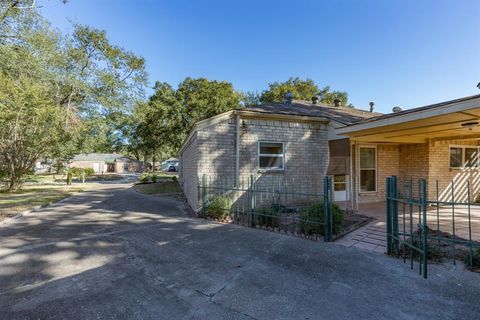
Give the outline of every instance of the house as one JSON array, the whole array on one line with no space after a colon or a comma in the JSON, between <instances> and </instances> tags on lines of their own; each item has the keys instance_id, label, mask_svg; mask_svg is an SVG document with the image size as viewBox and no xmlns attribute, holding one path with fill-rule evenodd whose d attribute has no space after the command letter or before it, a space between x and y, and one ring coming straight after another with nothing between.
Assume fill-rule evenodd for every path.
<instances>
[{"instance_id":1,"label":"house","mask_svg":"<svg viewBox=\"0 0 480 320\"><path fill-rule=\"evenodd\" d=\"M80 154L75 156L70 163L68 167L85 168L92 168L95 173L114 173L137 172L142 172L145 167L143 162L137 160L132 158L113 153L92 153L88 154Z\"/></svg>"},{"instance_id":2,"label":"house","mask_svg":"<svg viewBox=\"0 0 480 320\"><path fill-rule=\"evenodd\" d=\"M312 188L319 188L323 183L323 177L328 174L334 177L334 196L337 201L345 201L350 199L350 144L348 138L336 134L336 128L343 127L381 114L362 110L340 106L339 101L333 106L321 104L315 98L310 102L293 100L289 98L282 104L263 104L258 106L230 111L199 122L194 126L179 153L180 167L180 182L189 203L195 210L199 208L198 184L203 175L207 175L210 181L221 181L222 185L239 185L244 183L244 178L253 175L258 179L278 180L274 183L285 183L289 181L303 182Z\"/></svg>"},{"instance_id":3,"label":"house","mask_svg":"<svg viewBox=\"0 0 480 320\"><path fill-rule=\"evenodd\" d=\"M480 172L478 156L480 136L480 94L403 111L397 107L389 114L382 114L335 105L331 106L312 102L286 100L284 104L264 104L256 107L233 110L199 122L193 128L180 151L180 182L190 205L195 209L199 208L197 187L202 176L220 177L229 184L238 184L244 175L255 175L256 179L266 176L321 181L325 175L333 176L334 201L345 201L353 209L358 208L358 203L385 201L386 178L393 175L405 180L421 178L426 179L429 198L448 202L455 193L455 201L475 201L480 191Z\"/></svg>"},{"instance_id":4,"label":"house","mask_svg":"<svg viewBox=\"0 0 480 320\"><path fill-rule=\"evenodd\" d=\"M428 199L438 201L474 202L478 197L480 190L480 171L478 158L480 135L480 94L407 110L395 108L392 113L369 118L336 129L336 134L349 137L351 146L352 180L352 202L355 206L363 202L381 201L385 199L385 181L387 176L396 176L403 180L422 178L426 180ZM413 189L417 186L413 183Z\"/></svg>"}]
</instances>

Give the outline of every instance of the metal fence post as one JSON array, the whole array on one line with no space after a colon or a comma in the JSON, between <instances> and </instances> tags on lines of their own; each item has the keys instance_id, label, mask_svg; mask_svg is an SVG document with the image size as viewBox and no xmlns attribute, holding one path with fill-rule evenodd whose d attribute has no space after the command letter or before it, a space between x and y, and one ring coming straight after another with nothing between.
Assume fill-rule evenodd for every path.
<instances>
[{"instance_id":1,"label":"metal fence post","mask_svg":"<svg viewBox=\"0 0 480 320\"><path fill-rule=\"evenodd\" d=\"M330 185L330 181L328 176L327 176L325 177L324 178L324 229L324 241L327 242L331 241L331 227L332 213L330 201L331 200Z\"/></svg>"},{"instance_id":2,"label":"metal fence post","mask_svg":"<svg viewBox=\"0 0 480 320\"><path fill-rule=\"evenodd\" d=\"M387 238L387 254L390 255L392 254L392 250L391 219L391 177L387 177L386 182L386 218Z\"/></svg>"},{"instance_id":3,"label":"metal fence post","mask_svg":"<svg viewBox=\"0 0 480 320\"><path fill-rule=\"evenodd\" d=\"M427 279L427 272L428 250L428 235L427 214L427 210L428 198L427 193L426 180L422 178L422 191L423 197L422 201L423 211L423 220L422 229L423 233L422 237L423 257L423 278Z\"/></svg>"},{"instance_id":4,"label":"metal fence post","mask_svg":"<svg viewBox=\"0 0 480 320\"><path fill-rule=\"evenodd\" d=\"M249 184L249 194L250 210L251 214L250 215L251 219L250 220L250 226L253 227L255 226L255 193L254 180L253 175L250 175Z\"/></svg>"},{"instance_id":5,"label":"metal fence post","mask_svg":"<svg viewBox=\"0 0 480 320\"><path fill-rule=\"evenodd\" d=\"M202 213L204 217L206 216L206 212L207 196L207 179L206 174L203 174L202 179Z\"/></svg>"}]
</instances>

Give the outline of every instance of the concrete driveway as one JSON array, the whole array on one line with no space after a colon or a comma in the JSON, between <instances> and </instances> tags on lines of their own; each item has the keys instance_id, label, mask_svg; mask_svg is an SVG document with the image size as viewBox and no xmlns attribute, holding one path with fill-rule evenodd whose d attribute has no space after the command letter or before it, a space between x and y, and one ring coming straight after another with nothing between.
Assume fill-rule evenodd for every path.
<instances>
[{"instance_id":1,"label":"concrete driveway","mask_svg":"<svg viewBox=\"0 0 480 320\"><path fill-rule=\"evenodd\" d=\"M40 211L0 225L0 319L347 319L474 319L480 312L480 274L438 266L431 266L429 280L424 280L400 261L382 255L336 245L304 240L278 234L231 225L225 225L188 217L183 211L183 203L172 199L147 196L135 192L126 184L105 184L98 190L83 193Z\"/></svg>"}]
</instances>

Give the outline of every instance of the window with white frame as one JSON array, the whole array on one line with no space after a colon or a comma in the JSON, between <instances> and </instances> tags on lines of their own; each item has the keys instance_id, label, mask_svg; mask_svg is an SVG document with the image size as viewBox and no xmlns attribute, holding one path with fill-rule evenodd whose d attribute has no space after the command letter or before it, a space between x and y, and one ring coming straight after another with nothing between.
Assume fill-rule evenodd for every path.
<instances>
[{"instance_id":1,"label":"window with white frame","mask_svg":"<svg viewBox=\"0 0 480 320\"><path fill-rule=\"evenodd\" d=\"M377 151L375 147L359 147L359 160L360 182L360 192L375 192L376 190L377 163L376 154Z\"/></svg>"},{"instance_id":2,"label":"window with white frame","mask_svg":"<svg viewBox=\"0 0 480 320\"><path fill-rule=\"evenodd\" d=\"M284 170L284 144L281 142L274 142L260 141L258 149L259 149L259 155L258 162L260 170Z\"/></svg>"},{"instance_id":3,"label":"window with white frame","mask_svg":"<svg viewBox=\"0 0 480 320\"><path fill-rule=\"evenodd\" d=\"M450 149L450 168L474 167L479 167L479 148L470 146L451 146Z\"/></svg>"}]
</instances>

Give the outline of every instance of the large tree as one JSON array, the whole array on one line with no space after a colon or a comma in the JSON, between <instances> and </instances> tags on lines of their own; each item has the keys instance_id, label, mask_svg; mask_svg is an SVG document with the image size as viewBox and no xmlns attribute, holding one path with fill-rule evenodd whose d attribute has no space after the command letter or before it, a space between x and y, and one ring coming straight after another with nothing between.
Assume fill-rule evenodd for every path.
<instances>
[{"instance_id":1,"label":"large tree","mask_svg":"<svg viewBox=\"0 0 480 320\"><path fill-rule=\"evenodd\" d=\"M130 140L132 148L136 148L135 155L141 153L150 155L153 161L158 158L164 158L176 155L188 133L196 122L233 109L240 107L241 94L235 91L231 83L223 81L218 81L201 78L195 79L187 78L175 89L166 82L157 82L154 87L155 91L146 103L137 105L135 115L138 122Z\"/></svg>"},{"instance_id":2,"label":"large tree","mask_svg":"<svg viewBox=\"0 0 480 320\"><path fill-rule=\"evenodd\" d=\"M284 97L286 93L293 93L294 99L310 101L312 97L318 96L322 103L333 104L335 99L339 99L344 106L348 106L348 94L343 91L331 91L329 86L321 88L311 79L306 79L304 80L297 77L293 79L293 77L283 82L276 82L270 83L268 89L261 93L260 100L263 103L280 103L284 101Z\"/></svg>"},{"instance_id":3,"label":"large tree","mask_svg":"<svg viewBox=\"0 0 480 320\"><path fill-rule=\"evenodd\" d=\"M121 131L120 125L131 113L134 102L141 97L146 80L143 59L109 42L105 32L81 25L75 25L73 35L64 35L54 31L46 21L32 8L7 17L0 24L0 72L1 77L0 94L0 162L8 174L8 190L14 190L19 187L23 175L30 170L39 157L51 157L67 159L75 152L93 150L100 145L112 145Z\"/></svg>"}]
</instances>

